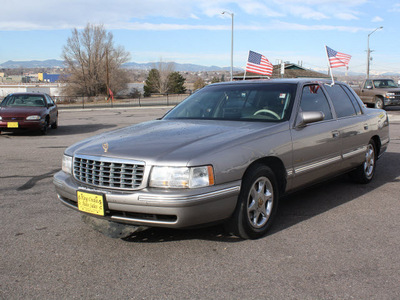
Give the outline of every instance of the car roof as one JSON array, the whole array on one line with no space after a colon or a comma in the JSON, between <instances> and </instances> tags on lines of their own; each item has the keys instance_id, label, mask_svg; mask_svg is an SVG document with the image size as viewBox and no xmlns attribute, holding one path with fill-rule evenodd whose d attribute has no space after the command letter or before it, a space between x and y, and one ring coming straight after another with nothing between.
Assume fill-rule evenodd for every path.
<instances>
[{"instance_id":1,"label":"car roof","mask_svg":"<svg viewBox=\"0 0 400 300\"><path fill-rule=\"evenodd\" d=\"M211 85L222 85L226 84L228 85L249 84L263 84L282 83L299 84L299 83L303 84L308 83L318 83L331 84L332 82L331 80L319 78L279 78L277 79L265 79L243 80L239 80L227 82L221 82L213 84ZM342 83L340 82L335 82L338 83Z\"/></svg>"},{"instance_id":2,"label":"car roof","mask_svg":"<svg viewBox=\"0 0 400 300\"><path fill-rule=\"evenodd\" d=\"M8 94L8 96L13 95L23 95L36 96L40 95L41 96L47 95L46 93L38 92L15 92L17 93L12 93Z\"/></svg>"}]
</instances>

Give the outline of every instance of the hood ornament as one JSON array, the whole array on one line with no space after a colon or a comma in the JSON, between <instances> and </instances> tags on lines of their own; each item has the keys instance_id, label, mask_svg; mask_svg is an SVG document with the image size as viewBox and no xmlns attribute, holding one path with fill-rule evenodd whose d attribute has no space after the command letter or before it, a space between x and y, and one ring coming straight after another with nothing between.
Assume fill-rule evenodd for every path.
<instances>
[{"instance_id":1,"label":"hood ornament","mask_svg":"<svg viewBox=\"0 0 400 300\"><path fill-rule=\"evenodd\" d=\"M109 148L109 146L107 142L106 142L102 144L102 147L105 153L107 153Z\"/></svg>"}]
</instances>

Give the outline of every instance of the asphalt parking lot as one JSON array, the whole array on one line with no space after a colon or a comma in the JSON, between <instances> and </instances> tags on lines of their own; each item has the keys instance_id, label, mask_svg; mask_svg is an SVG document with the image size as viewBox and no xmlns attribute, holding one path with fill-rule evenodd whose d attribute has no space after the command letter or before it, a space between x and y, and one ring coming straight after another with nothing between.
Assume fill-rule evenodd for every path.
<instances>
[{"instance_id":1,"label":"asphalt parking lot","mask_svg":"<svg viewBox=\"0 0 400 300\"><path fill-rule=\"evenodd\" d=\"M52 180L53 174L61 168L61 157L66 147L86 137L135 123L160 117L170 108L164 107L149 108L94 110L61 110L58 129L49 129L48 135L1 133L0 138L0 218L1 222L0 299L274 299L400 299L400 107L389 109L391 142L387 152L378 162L376 176L370 185L356 185L343 176L284 198L274 225L268 236L258 240L242 240L226 235L221 226L190 230L149 229L124 240L111 238L95 231L83 222L80 215L62 205L57 199Z\"/></svg>"}]
</instances>

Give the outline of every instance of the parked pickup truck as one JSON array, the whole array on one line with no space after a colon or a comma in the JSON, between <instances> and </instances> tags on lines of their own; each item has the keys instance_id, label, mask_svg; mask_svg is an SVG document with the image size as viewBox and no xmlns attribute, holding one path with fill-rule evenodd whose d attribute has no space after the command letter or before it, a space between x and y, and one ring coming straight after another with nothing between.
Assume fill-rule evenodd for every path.
<instances>
[{"instance_id":1,"label":"parked pickup truck","mask_svg":"<svg viewBox=\"0 0 400 300\"><path fill-rule=\"evenodd\" d=\"M353 87L354 90L365 104L368 106L373 106L376 108L383 108L387 106L400 105L400 89L396 83L391 79L368 79L359 87Z\"/></svg>"}]
</instances>

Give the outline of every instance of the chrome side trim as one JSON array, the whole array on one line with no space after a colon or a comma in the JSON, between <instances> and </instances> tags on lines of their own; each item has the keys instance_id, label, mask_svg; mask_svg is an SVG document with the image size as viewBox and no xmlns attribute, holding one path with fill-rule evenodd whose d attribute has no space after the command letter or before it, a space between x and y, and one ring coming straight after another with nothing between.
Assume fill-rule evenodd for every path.
<instances>
[{"instance_id":1,"label":"chrome side trim","mask_svg":"<svg viewBox=\"0 0 400 300\"><path fill-rule=\"evenodd\" d=\"M164 204L175 204L184 205L191 204L195 205L199 202L203 202L206 200L212 200L218 197L224 197L233 193L236 193L240 191L240 185L216 191L202 194L186 196L178 196L156 195L139 195L139 201L143 201L154 204L160 202Z\"/></svg>"},{"instance_id":2,"label":"chrome side trim","mask_svg":"<svg viewBox=\"0 0 400 300\"><path fill-rule=\"evenodd\" d=\"M366 146L362 146L364 147L361 147L357 149L353 150L343 154L343 158L345 159L346 158L350 158L348 157L354 156L359 154L364 153L367 151L367 147Z\"/></svg>"},{"instance_id":3,"label":"chrome side trim","mask_svg":"<svg viewBox=\"0 0 400 300\"><path fill-rule=\"evenodd\" d=\"M294 172L297 174L308 171L325 166L339 161L343 158L341 156L337 156L335 157L314 163L310 164L300 167L294 169Z\"/></svg>"}]
</instances>

